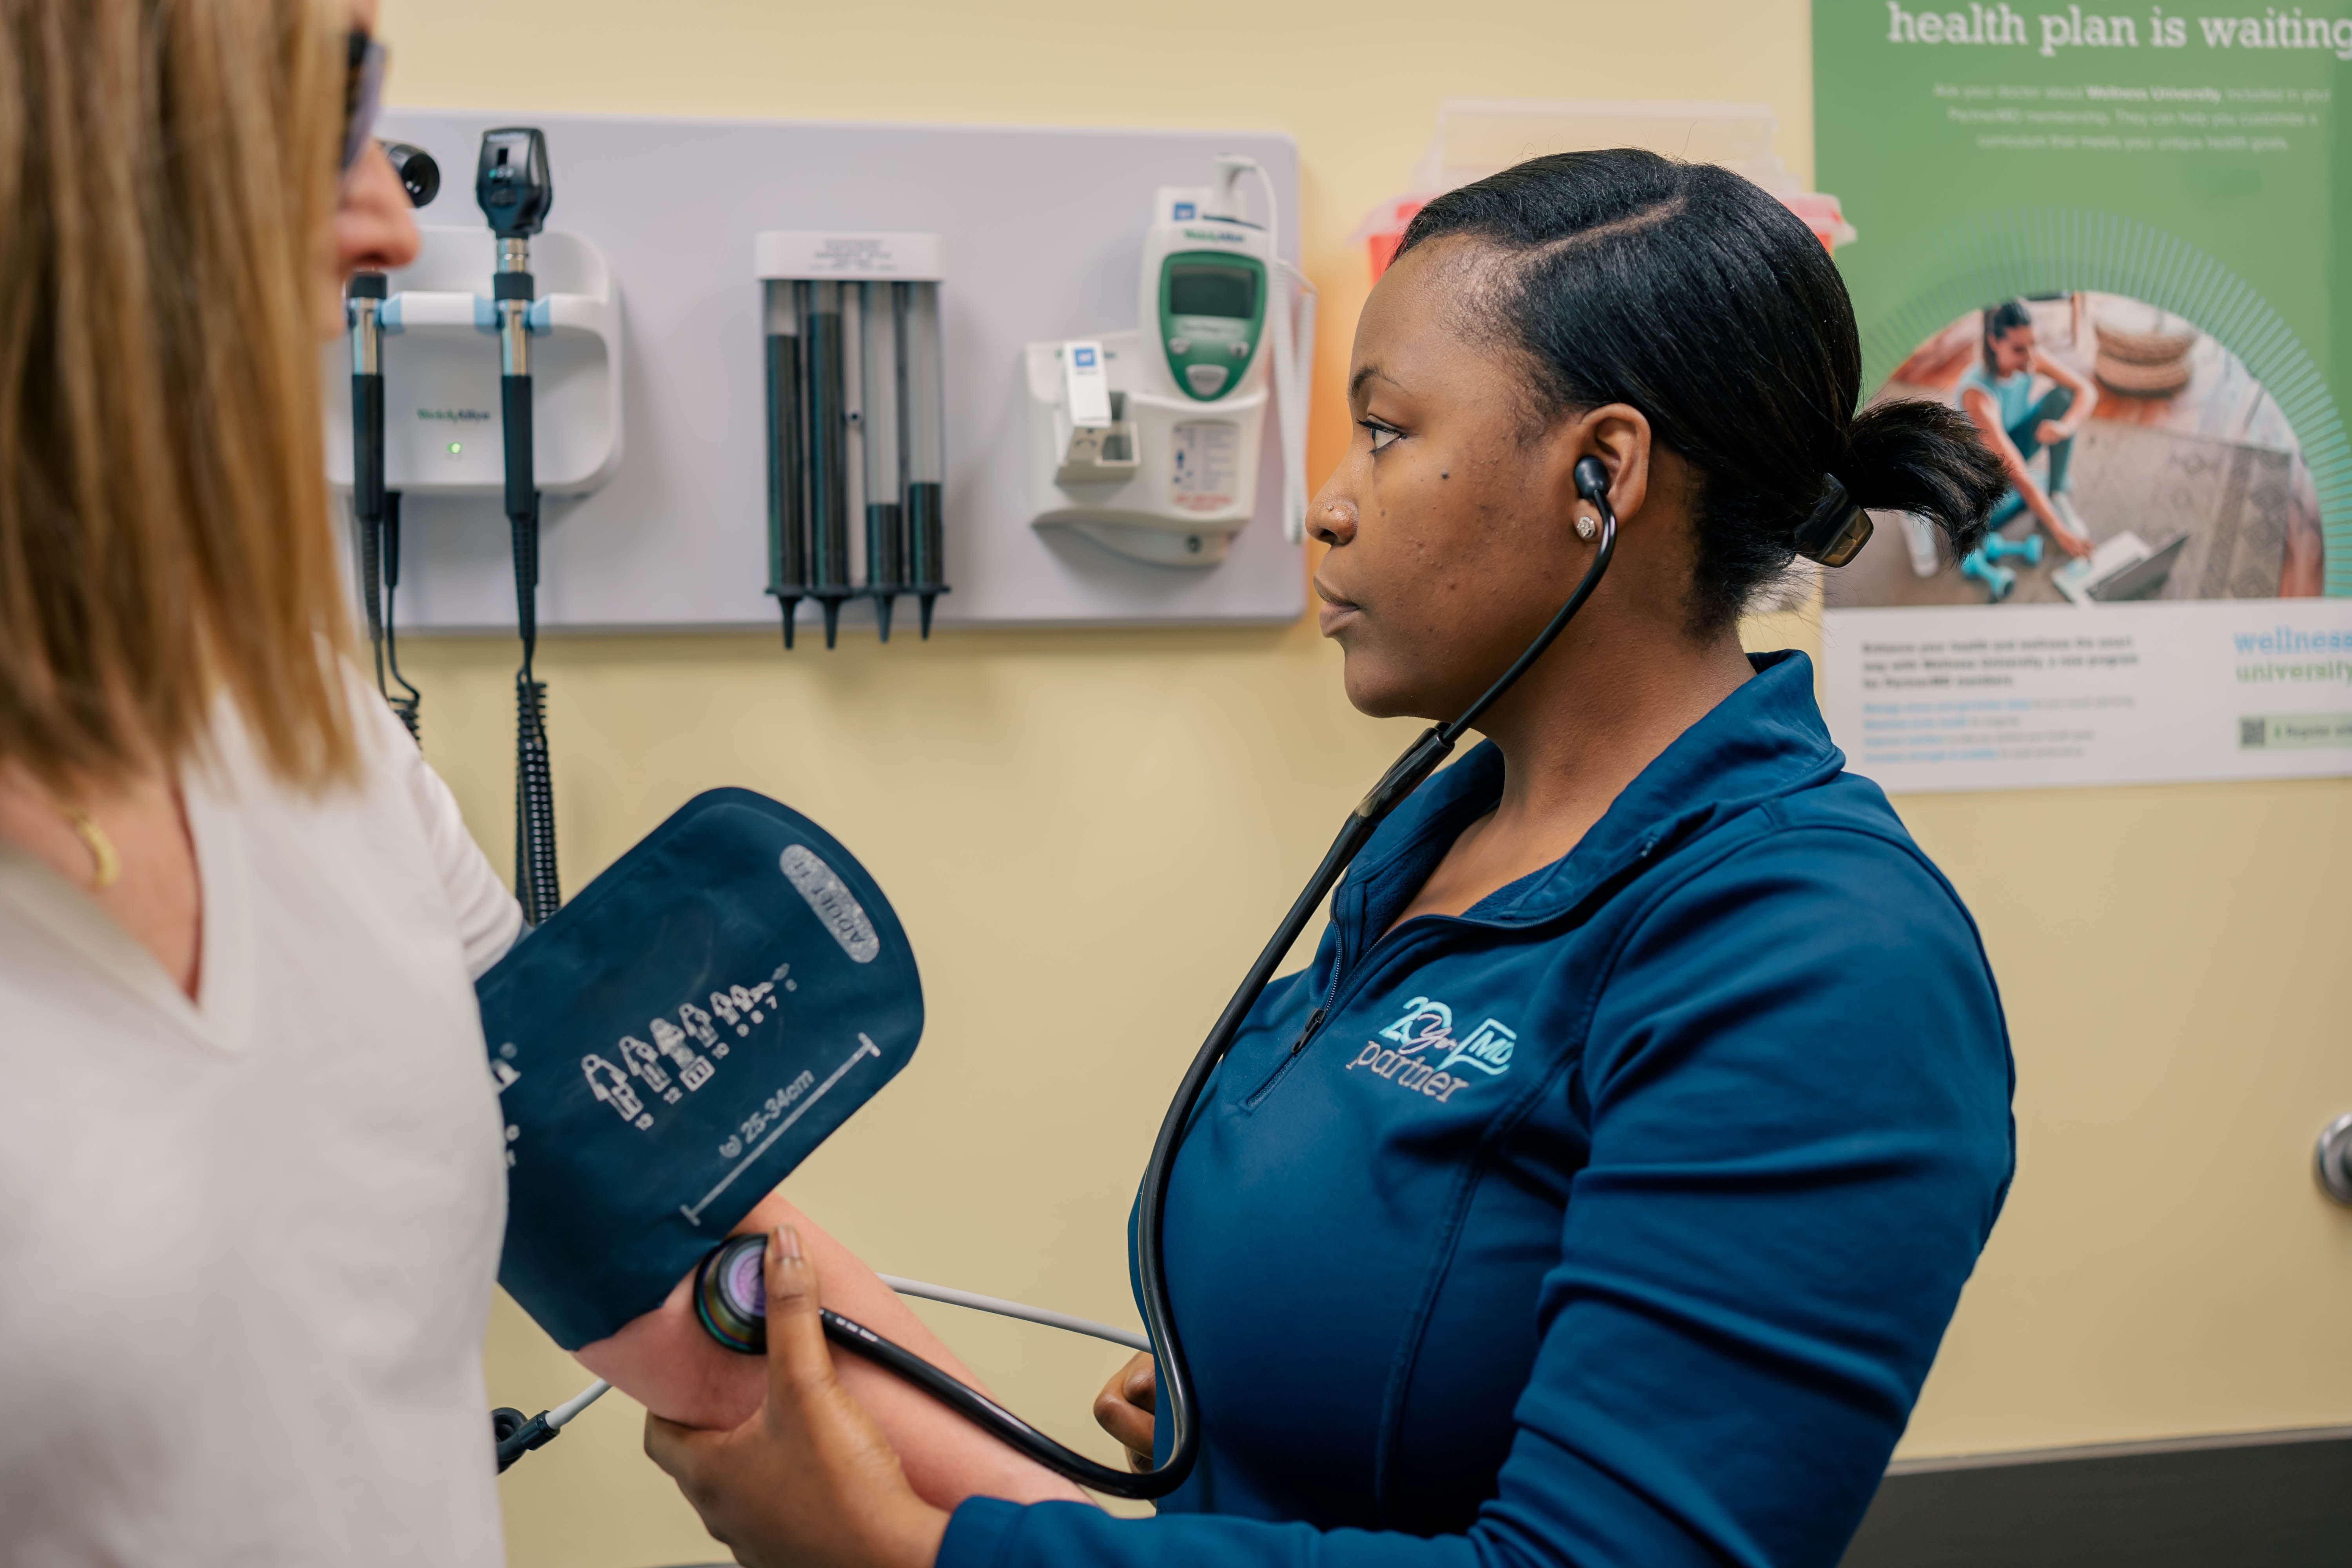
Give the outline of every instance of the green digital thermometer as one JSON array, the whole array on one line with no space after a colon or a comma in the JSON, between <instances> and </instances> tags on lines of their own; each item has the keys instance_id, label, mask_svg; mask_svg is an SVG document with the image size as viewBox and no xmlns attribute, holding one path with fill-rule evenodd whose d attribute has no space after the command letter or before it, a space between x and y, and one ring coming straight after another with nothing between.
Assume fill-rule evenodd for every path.
<instances>
[{"instance_id":1,"label":"green digital thermometer","mask_svg":"<svg viewBox=\"0 0 2352 1568\"><path fill-rule=\"evenodd\" d=\"M1164 256L1159 270L1156 313L1162 353L1175 388L1200 402L1214 402L1242 387L1263 338L1266 297L1266 268L1261 258L1239 250L1202 248L1177 251ZM1202 226L1208 234L1223 226Z\"/></svg>"}]
</instances>

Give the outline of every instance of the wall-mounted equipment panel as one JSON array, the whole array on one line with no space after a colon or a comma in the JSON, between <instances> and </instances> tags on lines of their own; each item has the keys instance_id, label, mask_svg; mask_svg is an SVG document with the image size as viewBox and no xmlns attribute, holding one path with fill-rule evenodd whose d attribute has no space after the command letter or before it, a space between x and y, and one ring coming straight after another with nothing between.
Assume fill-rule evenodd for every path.
<instances>
[{"instance_id":1,"label":"wall-mounted equipment panel","mask_svg":"<svg viewBox=\"0 0 2352 1568\"><path fill-rule=\"evenodd\" d=\"M773 628L769 371L778 306L763 274L791 286L774 236L929 236L938 261L922 290L888 289L887 318L915 363L936 343L937 422L892 400L890 438L934 465L944 570L915 562L908 497L877 548L911 552L898 562L869 560L863 409L843 461L854 485L838 619L853 632L875 626L876 608L929 584L942 626L1199 625L1287 622L1305 608L1301 548L1284 536L1285 444L1269 399L1252 411L1255 481L1219 526L1224 556L1211 565L1139 559L1079 530L1040 526L1029 344L1073 341L1133 319L1160 188L1197 184L1224 153L1262 164L1280 206L1268 253L1296 262L1297 161L1292 142L1277 134L874 125L533 115L563 176L555 225L536 238L535 443L546 546L539 558L539 625L571 629ZM514 581L499 497L498 428L469 415L499 410L467 377L496 391L498 341L478 331L476 298L499 253L488 227L434 227L416 266L389 277L384 362L387 483L405 494L400 621L405 629L488 630L512 625ZM453 168L472 167L485 132L511 122L512 114L396 110L382 130ZM330 397L329 458L338 483L349 482L349 409ZM878 337L845 363L849 384L873 380L884 347ZM340 384L351 351L338 343L324 362ZM1265 222L1263 195L1244 192L1245 220ZM820 601L803 599L803 624L820 625Z\"/></svg>"}]
</instances>

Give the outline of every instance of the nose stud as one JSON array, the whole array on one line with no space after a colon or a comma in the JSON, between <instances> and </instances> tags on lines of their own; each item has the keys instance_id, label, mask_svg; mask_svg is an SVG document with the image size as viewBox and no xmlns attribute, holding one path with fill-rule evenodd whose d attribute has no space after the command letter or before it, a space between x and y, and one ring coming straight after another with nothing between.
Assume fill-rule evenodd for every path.
<instances>
[{"instance_id":1,"label":"nose stud","mask_svg":"<svg viewBox=\"0 0 2352 1568\"><path fill-rule=\"evenodd\" d=\"M1575 523L1576 531L1580 539L1589 542L1595 537L1597 531L1597 521L1589 516L1579 516Z\"/></svg>"}]
</instances>

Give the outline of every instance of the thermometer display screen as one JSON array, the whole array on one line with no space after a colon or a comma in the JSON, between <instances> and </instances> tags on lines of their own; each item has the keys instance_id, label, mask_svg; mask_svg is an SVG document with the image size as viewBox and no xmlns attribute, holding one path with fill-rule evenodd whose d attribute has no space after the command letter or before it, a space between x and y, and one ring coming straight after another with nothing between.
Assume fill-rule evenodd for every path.
<instances>
[{"instance_id":1,"label":"thermometer display screen","mask_svg":"<svg viewBox=\"0 0 2352 1568\"><path fill-rule=\"evenodd\" d=\"M1254 267L1179 262L1169 267L1167 307L1170 315L1251 320L1257 310L1258 274Z\"/></svg>"}]
</instances>

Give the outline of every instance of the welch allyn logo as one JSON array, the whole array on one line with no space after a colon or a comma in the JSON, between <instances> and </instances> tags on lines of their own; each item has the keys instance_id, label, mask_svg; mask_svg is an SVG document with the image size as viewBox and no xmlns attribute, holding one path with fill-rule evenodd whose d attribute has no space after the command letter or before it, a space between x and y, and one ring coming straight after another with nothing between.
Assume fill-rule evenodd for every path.
<instances>
[{"instance_id":1,"label":"welch allyn logo","mask_svg":"<svg viewBox=\"0 0 2352 1568\"><path fill-rule=\"evenodd\" d=\"M467 408L436 408L420 407L415 411L421 420L466 424L488 422L492 416L488 411Z\"/></svg>"}]
</instances>

